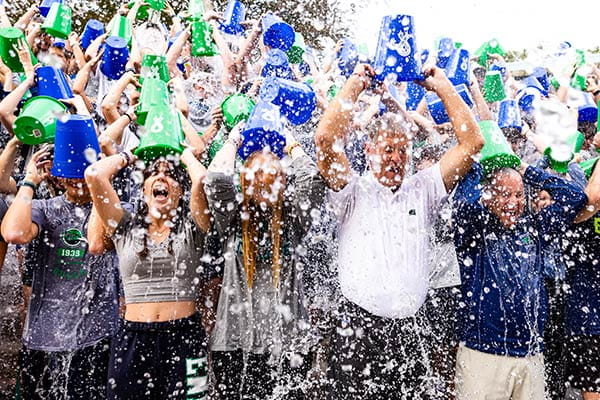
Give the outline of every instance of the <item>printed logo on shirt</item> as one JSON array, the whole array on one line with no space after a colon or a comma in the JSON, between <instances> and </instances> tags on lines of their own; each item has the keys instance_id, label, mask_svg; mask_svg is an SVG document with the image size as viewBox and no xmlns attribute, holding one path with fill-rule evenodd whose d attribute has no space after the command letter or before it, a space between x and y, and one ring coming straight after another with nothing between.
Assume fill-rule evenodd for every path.
<instances>
[{"instance_id":1,"label":"printed logo on shirt","mask_svg":"<svg viewBox=\"0 0 600 400\"><path fill-rule=\"evenodd\" d=\"M600 217L596 217L595 219L594 217L594 229L596 234L600 234Z\"/></svg>"},{"instance_id":2,"label":"printed logo on shirt","mask_svg":"<svg viewBox=\"0 0 600 400\"><path fill-rule=\"evenodd\" d=\"M524 245L528 245L532 242L531 241L529 234L526 234L521 237L521 243Z\"/></svg>"},{"instance_id":3,"label":"printed logo on shirt","mask_svg":"<svg viewBox=\"0 0 600 400\"><path fill-rule=\"evenodd\" d=\"M186 359L186 400L199 400L207 398L208 390L207 357L200 357L202 358Z\"/></svg>"},{"instance_id":4,"label":"printed logo on shirt","mask_svg":"<svg viewBox=\"0 0 600 400\"><path fill-rule=\"evenodd\" d=\"M409 211L409 215L412 216L416 216L416 209L410 209Z\"/></svg>"},{"instance_id":5,"label":"printed logo on shirt","mask_svg":"<svg viewBox=\"0 0 600 400\"><path fill-rule=\"evenodd\" d=\"M79 245L82 241L86 241L82 233L79 229L75 228L70 228L61 234L61 238L64 244L71 247L75 247Z\"/></svg>"}]
</instances>

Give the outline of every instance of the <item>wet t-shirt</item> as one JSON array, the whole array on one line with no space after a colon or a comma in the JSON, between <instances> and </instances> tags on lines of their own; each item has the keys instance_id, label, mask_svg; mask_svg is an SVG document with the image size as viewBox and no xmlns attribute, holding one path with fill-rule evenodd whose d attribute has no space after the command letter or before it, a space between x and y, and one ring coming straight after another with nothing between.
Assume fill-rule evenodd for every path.
<instances>
[{"instance_id":1,"label":"wet t-shirt","mask_svg":"<svg viewBox=\"0 0 600 400\"><path fill-rule=\"evenodd\" d=\"M88 251L86 236L87 224L91 210L92 204L78 205L68 202L63 195L46 200L33 200L32 209L32 220L39 228L39 241L36 251L37 262L33 265L32 276L32 291L23 336L24 343L28 348L49 351L69 351L91 345L104 338L110 336L116 331L118 320L119 292L119 279L117 261L114 251L98 256L91 255Z\"/></svg>"},{"instance_id":2,"label":"wet t-shirt","mask_svg":"<svg viewBox=\"0 0 600 400\"><path fill-rule=\"evenodd\" d=\"M567 264L567 281L569 285L569 291L566 309L566 317L567 335L600 335L600 212L585 222L573 226L567 236L567 247L564 253L564 257Z\"/></svg>"}]
</instances>

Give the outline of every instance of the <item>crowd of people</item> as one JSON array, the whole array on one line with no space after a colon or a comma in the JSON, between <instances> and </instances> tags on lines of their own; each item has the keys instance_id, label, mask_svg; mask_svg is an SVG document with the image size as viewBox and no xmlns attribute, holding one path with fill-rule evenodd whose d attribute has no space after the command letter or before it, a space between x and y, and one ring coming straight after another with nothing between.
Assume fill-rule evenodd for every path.
<instances>
[{"instance_id":1,"label":"crowd of people","mask_svg":"<svg viewBox=\"0 0 600 400\"><path fill-rule=\"evenodd\" d=\"M473 53L445 37L431 51L417 52L410 16L385 17L375 57L348 37L328 51L308 46L292 26L272 13L246 17L243 3L232 0L223 13L192 0L177 14L167 2L137 0L122 6L110 21L89 21L76 33L67 3L47 0L24 11L13 25L0 3L0 173L1 259L11 244L18 255L25 308L15 399L352 399L563 400L568 388L580 390L584 400L600 400L600 183L598 117L600 70L568 42L557 45L544 65L516 74L505 61L500 43L491 39Z\"/></svg>"}]
</instances>

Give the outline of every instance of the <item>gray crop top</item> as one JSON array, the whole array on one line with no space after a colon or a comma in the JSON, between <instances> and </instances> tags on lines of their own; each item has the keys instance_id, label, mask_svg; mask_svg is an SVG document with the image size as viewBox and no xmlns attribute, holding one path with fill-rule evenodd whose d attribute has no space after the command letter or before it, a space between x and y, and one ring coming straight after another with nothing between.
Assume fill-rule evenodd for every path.
<instances>
[{"instance_id":1,"label":"gray crop top","mask_svg":"<svg viewBox=\"0 0 600 400\"><path fill-rule=\"evenodd\" d=\"M183 301L191 301L196 300L202 275L201 259L204 248L205 235L200 231L190 219L184 220L175 231L171 231L170 237L158 245L149 238L144 239L146 229L133 223L133 215L126 211L112 239L118 256L126 304ZM145 257L138 255L144 248L144 241L147 249Z\"/></svg>"}]
</instances>

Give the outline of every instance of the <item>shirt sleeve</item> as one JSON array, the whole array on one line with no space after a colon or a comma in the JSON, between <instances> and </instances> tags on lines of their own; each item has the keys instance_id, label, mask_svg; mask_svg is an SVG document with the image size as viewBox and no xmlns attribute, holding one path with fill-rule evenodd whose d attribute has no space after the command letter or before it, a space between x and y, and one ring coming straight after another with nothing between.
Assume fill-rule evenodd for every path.
<instances>
[{"instance_id":1,"label":"shirt sleeve","mask_svg":"<svg viewBox=\"0 0 600 400\"><path fill-rule=\"evenodd\" d=\"M123 215L119 224L115 230L111 238L118 254L121 251L127 235L131 230L131 226L133 222L133 214L126 209L129 207L123 207Z\"/></svg>"},{"instance_id":2,"label":"shirt sleeve","mask_svg":"<svg viewBox=\"0 0 600 400\"><path fill-rule=\"evenodd\" d=\"M32 222L38 226L39 235L46 225L47 227L46 209L44 200L38 200L34 199L32 202Z\"/></svg>"},{"instance_id":3,"label":"shirt sleeve","mask_svg":"<svg viewBox=\"0 0 600 400\"><path fill-rule=\"evenodd\" d=\"M358 175L354 174L350 180L342 190L338 191L329 190L329 203L332 207L337 218L340 223L344 223L349 218L353 211L354 207L356 187L359 177Z\"/></svg>"},{"instance_id":4,"label":"shirt sleeve","mask_svg":"<svg viewBox=\"0 0 600 400\"><path fill-rule=\"evenodd\" d=\"M428 211L428 219L433 223L437 216L442 203L443 203L448 196L441 174L441 171L439 163L436 164L419 172L414 176L415 182L413 183L423 190L426 207Z\"/></svg>"},{"instance_id":5,"label":"shirt sleeve","mask_svg":"<svg viewBox=\"0 0 600 400\"><path fill-rule=\"evenodd\" d=\"M292 180L294 189L293 192L292 205L293 213L301 229L306 232L310 228L312 221L311 210L320 208L324 200L325 195L326 185L315 164L307 155L295 159L291 165L289 175Z\"/></svg>"},{"instance_id":6,"label":"shirt sleeve","mask_svg":"<svg viewBox=\"0 0 600 400\"><path fill-rule=\"evenodd\" d=\"M474 164L470 171L465 175L456 188L453 197L453 225L455 245L459 247L470 244L479 237L479 232L482 225L486 223L488 214L483 206L479 201L481 196L481 187L480 182L482 175L482 167L478 164Z\"/></svg>"},{"instance_id":7,"label":"shirt sleeve","mask_svg":"<svg viewBox=\"0 0 600 400\"><path fill-rule=\"evenodd\" d=\"M209 170L205 183L205 191L209 210L214 219L214 227L220 235L224 236L227 230L231 225L238 211L238 202L236 198L237 193L233 180L233 176L228 175L218 172L210 172Z\"/></svg>"}]
</instances>

